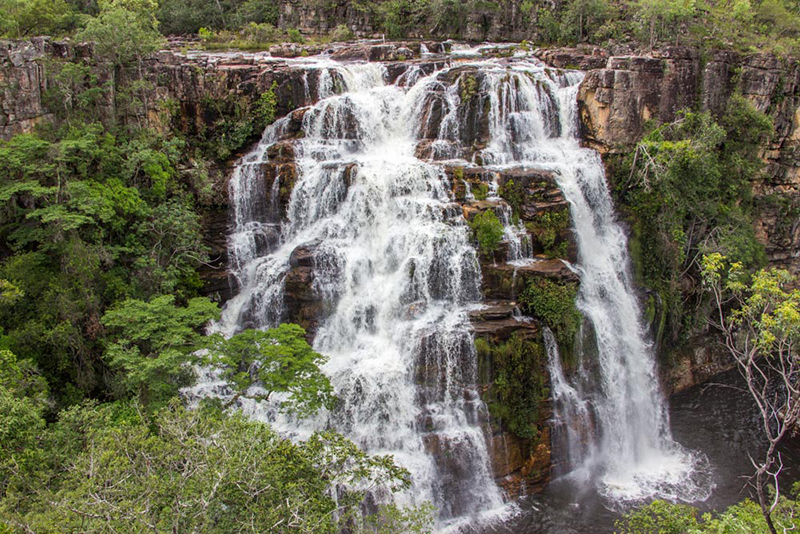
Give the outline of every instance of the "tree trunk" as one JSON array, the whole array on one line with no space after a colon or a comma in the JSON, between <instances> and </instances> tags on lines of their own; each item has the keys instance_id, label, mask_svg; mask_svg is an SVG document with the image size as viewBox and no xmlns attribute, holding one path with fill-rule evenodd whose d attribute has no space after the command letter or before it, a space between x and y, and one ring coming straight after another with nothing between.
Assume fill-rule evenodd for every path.
<instances>
[{"instance_id":1,"label":"tree trunk","mask_svg":"<svg viewBox=\"0 0 800 534\"><path fill-rule=\"evenodd\" d=\"M772 521L771 515L764 490L764 478L765 468L763 469L759 469L756 476L756 486L759 503L762 513L769 529L772 534L777 534L777 531Z\"/></svg>"},{"instance_id":2,"label":"tree trunk","mask_svg":"<svg viewBox=\"0 0 800 534\"><path fill-rule=\"evenodd\" d=\"M650 24L650 50L652 51L654 47L655 39L655 32L656 18L654 15L651 19Z\"/></svg>"}]
</instances>

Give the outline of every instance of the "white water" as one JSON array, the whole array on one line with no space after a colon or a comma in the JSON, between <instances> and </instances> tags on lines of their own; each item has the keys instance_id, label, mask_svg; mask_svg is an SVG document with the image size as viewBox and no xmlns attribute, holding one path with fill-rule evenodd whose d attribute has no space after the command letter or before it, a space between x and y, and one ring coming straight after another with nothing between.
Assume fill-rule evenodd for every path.
<instances>
[{"instance_id":1,"label":"white water","mask_svg":"<svg viewBox=\"0 0 800 534\"><path fill-rule=\"evenodd\" d=\"M616 220L601 161L597 153L578 144L576 92L583 74L520 65L512 68L512 77L504 70L489 70L483 86L491 98L490 120L491 142L481 155L484 161L500 165L527 165L551 170L570 205L571 216L579 253L578 269L581 281L577 305L591 326L596 357L596 372L576 374L585 383L570 385L556 359L551 358L553 397L571 426L569 449L576 458L571 459L579 475L599 482L600 491L614 501L631 501L654 497L691 501L707 499L711 488L706 480L705 458L685 450L672 440L664 396L659 385L653 350L647 336L631 278L626 236ZM591 433L594 426L596 436L577 436L575 427ZM587 420L583 423L572 420L577 417Z\"/></svg>"},{"instance_id":2,"label":"white water","mask_svg":"<svg viewBox=\"0 0 800 534\"><path fill-rule=\"evenodd\" d=\"M278 244L258 246L266 225L249 220L266 192L256 176L270 144L279 139L284 126L277 123L267 130L259 146L238 164L230 185L234 206L234 230L230 238L231 268L242 290L227 305L217 329L229 335L244 327L271 327L282 321L284 283L292 251L301 245L314 247L314 288L331 309L316 333L314 348L330 359L324 367L341 402L335 413L324 413L309 421L292 421L269 406L246 404L243 409L288 433L303 437L313 430L333 426L372 454L390 454L413 474L414 488L406 501L436 503L441 527L460 518L503 508L503 499L490 474L487 446L479 423L488 417L477 392L475 351L467 317L468 307L480 298L480 277L476 255L458 205L452 203L442 168L414 158L416 126L420 123L420 100L434 81L411 69L395 86L384 86L382 65L331 65L319 73L320 101L304 116L304 139L294 142L298 175ZM341 80L342 94L334 95L332 78ZM206 386L220 389L212 374L206 376ZM272 221L276 214L268 213L261 218Z\"/></svg>"},{"instance_id":3,"label":"white water","mask_svg":"<svg viewBox=\"0 0 800 534\"><path fill-rule=\"evenodd\" d=\"M489 456L481 425L488 417L476 389L476 357L467 316L468 308L480 299L480 272L459 205L452 203L442 168L414 157L419 137L433 138L432 159L462 159L470 142L460 105L460 80L452 84L442 72L426 77L414 67L388 87L380 64L316 63L308 76L317 76L318 102L303 117L304 138L294 141L298 176L283 223L276 198L281 183L267 184L262 174L268 147L282 138L288 121L279 121L266 130L260 144L237 165L230 186L235 225L229 240L230 268L239 286L239 294L228 303L216 329L228 335L247 327L267 328L284 319L285 282L292 252L303 245L314 251L314 291L323 298L325 311L313 347L330 358L325 368L342 403L335 413L323 413L311 421L294 421L276 411L274 405L244 403L244 411L300 438L317 429L334 427L373 454L390 454L413 474L414 488L404 499L410 502L432 501L439 508L439 527L502 508L504 502L489 470ZM522 165L553 170L569 202L580 253L581 290L578 304L596 334L597 373L576 374L587 379L572 385L552 356L553 395L563 417L590 417L600 436L573 436L577 444L571 462L615 501L656 496L691 500L705 496L692 477L697 467L694 457L672 441L663 399L629 275L625 236L615 219L598 155L577 145L575 96L582 74L558 72L526 60L508 64L493 60L473 64L481 75L481 98L488 98L488 145L474 157L497 168ZM530 246L506 210L500 208L513 261L530 261ZM203 394L219 394L224 387L211 371L197 389ZM441 120L434 122L429 111L434 104L441 107Z\"/></svg>"}]
</instances>

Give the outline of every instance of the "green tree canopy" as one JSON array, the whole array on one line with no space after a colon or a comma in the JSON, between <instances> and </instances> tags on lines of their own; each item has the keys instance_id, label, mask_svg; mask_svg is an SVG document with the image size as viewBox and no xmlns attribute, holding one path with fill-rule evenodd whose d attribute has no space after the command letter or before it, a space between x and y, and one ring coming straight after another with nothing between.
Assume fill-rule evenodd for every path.
<instances>
[{"instance_id":1,"label":"green tree canopy","mask_svg":"<svg viewBox=\"0 0 800 534\"><path fill-rule=\"evenodd\" d=\"M324 407L331 408L334 401L333 390L329 380L319 368L327 359L312 349L305 339L305 332L299 325L283 324L275 328L264 331L246 330L227 339L220 335L212 336L208 346L207 363L222 368L222 376L234 390L234 399L244 395L259 400L267 400L272 393L288 393L288 399L282 403L284 408L301 416L309 415Z\"/></svg>"},{"instance_id":2,"label":"green tree canopy","mask_svg":"<svg viewBox=\"0 0 800 534\"><path fill-rule=\"evenodd\" d=\"M128 299L107 312L102 318L102 324L111 331L111 340L105 352L105 358L111 367L120 371L120 381L126 392L133 393L145 404L164 402L176 394L179 388L189 384L192 372L189 365L197 360L191 354L199 349L202 339L199 329L211 320L219 317L218 306L205 298L190 299L185 307L176 306L174 295L163 295L146 302L140 300Z\"/></svg>"},{"instance_id":3,"label":"green tree canopy","mask_svg":"<svg viewBox=\"0 0 800 534\"><path fill-rule=\"evenodd\" d=\"M364 520L359 509L367 490L380 489L390 494L408 488L410 475L387 456L369 456L339 434L318 432L305 442L294 443L277 435L268 425L238 417L215 417L207 412L189 411L174 403L150 417L125 406L89 406L67 410L57 424L40 438L42 461L29 469L27 476L15 479L6 498L0 501L0 517L14 527L42 533L71 532L200 532L225 534L242 531L282 534L337 532L345 525L352 532L428 532L431 516L422 510L380 506L376 518ZM393 528L383 530L369 528L368 522L386 526L385 518Z\"/></svg>"}]
</instances>

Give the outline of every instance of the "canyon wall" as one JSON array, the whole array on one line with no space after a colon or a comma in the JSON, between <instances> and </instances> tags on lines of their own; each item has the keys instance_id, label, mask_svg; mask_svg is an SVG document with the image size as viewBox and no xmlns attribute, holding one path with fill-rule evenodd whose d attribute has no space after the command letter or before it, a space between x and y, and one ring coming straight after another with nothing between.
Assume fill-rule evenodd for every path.
<instances>
[{"instance_id":1,"label":"canyon wall","mask_svg":"<svg viewBox=\"0 0 800 534\"><path fill-rule=\"evenodd\" d=\"M556 67L584 69L588 72L578 95L584 142L604 154L626 153L641 137L649 120L670 121L681 108L691 107L721 113L730 94L736 89L774 120L775 134L763 148L768 171L753 187L760 210L756 228L773 265L800 271L800 70L797 63L767 55L741 56L728 52L703 53L674 47L649 56L609 57L601 50L540 50L537 56ZM150 83L148 120L153 128L180 133L191 141L220 142L232 121L249 121L248 112L265 92L274 92L277 116L291 115L294 135L300 135L303 108L314 102L316 78L280 59L242 53L183 53L165 50L146 60L145 76ZM114 70L96 59L90 46L37 38L22 42L0 41L0 140L57 120L57 111L48 99L57 62L70 61L88 64L101 82L113 79ZM493 350L518 337L542 353L542 335L537 324L515 320L516 301L526 281L544 278L559 282L576 283L575 275L555 257L518 270L503 261L502 250L499 258L482 258L483 293L489 307L471 316L476 336L487 344L480 363L481 389L488 395L498 371ZM545 424L536 438L520 438L494 422L490 430L492 462L498 481L510 495L539 488L549 479L550 437ZM206 294L225 302L235 291L227 272L226 239L230 223L227 184L231 162L261 135L255 130L208 170L215 178L215 197L204 208L207 244L212 248L212 261L201 270ZM387 61L388 75L393 81L413 67L427 74L444 66L448 60L438 56L421 57L419 42L348 46L331 52L340 59ZM286 285L290 319L313 331L322 312L320 298L311 291L314 270L311 252L297 249ZM519 209L522 222L534 223L537 213L565 211L567 204L551 176L521 172L496 177L502 185L513 180L521 194ZM669 389L677 390L704 381L728 365L723 356L706 342L690 343L668 370ZM453 196L468 220L493 206L466 194L467 183L473 188L490 180L487 169L444 167L453 185ZM296 176L290 143L275 147L263 172L266 186L280 176L280 203L285 206ZM480 109L466 101L469 143L478 148L485 135ZM116 108L112 84L101 107L103 121L127 120L124 111ZM305 4L287 2L298 21L322 20ZM291 45L273 49L273 56L303 56L303 48ZM560 256L574 260L574 246L567 231L557 238L566 244ZM550 407L546 401L540 407L539 421L548 420ZM422 157L429 148L423 139L418 148ZM348 20L361 15L349 12L341 15ZM428 49L436 51L438 45L429 42ZM467 70L456 75L474 76Z\"/></svg>"},{"instance_id":2,"label":"canyon wall","mask_svg":"<svg viewBox=\"0 0 800 534\"><path fill-rule=\"evenodd\" d=\"M774 135L765 142L762 155L766 163L765 175L752 183L758 213L755 232L765 246L770 264L800 273L800 64L795 60L780 59L768 54L757 54L745 57L729 51L715 51L703 53L688 48L666 48L650 57L610 57L605 67L589 71L578 95L585 142L602 153L623 153L630 151L643 134L649 121L666 122L674 120L678 111L687 108L708 111L717 116L723 114L729 96L737 91L773 121Z\"/></svg>"}]
</instances>

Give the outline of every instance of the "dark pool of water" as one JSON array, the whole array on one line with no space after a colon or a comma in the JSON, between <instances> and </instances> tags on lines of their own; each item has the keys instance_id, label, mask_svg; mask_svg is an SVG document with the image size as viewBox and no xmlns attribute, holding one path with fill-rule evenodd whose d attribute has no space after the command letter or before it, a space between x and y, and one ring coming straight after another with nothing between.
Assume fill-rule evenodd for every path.
<instances>
[{"instance_id":1,"label":"dark pool of water","mask_svg":"<svg viewBox=\"0 0 800 534\"><path fill-rule=\"evenodd\" d=\"M731 371L716 378L713 383L694 387L670 398L671 427L675 440L686 448L704 453L710 462L715 489L705 502L692 503L702 511L720 510L751 495L747 480L753 469L747 454L757 455L765 450L759 420L749 393L741 389L743 382L737 371ZM543 494L525 499L519 503L520 511L516 516L502 524L478 529L479 534L602 534L614 532L614 523L620 516L620 512L610 510L607 502L591 488L580 489L565 481L554 481ZM800 479L800 441L796 440L782 445L784 487L789 487L790 481Z\"/></svg>"}]
</instances>

